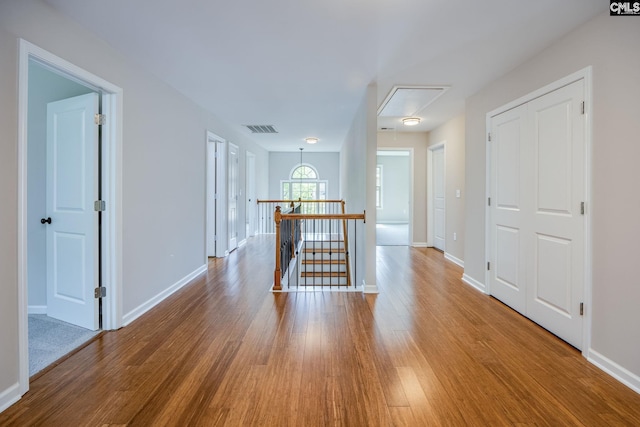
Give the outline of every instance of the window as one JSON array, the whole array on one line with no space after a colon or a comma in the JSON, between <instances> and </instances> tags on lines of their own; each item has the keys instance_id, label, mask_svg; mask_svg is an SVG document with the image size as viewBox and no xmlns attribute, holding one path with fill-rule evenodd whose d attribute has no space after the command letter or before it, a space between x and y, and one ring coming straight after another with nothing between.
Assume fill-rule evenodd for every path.
<instances>
[{"instance_id":1,"label":"window","mask_svg":"<svg viewBox=\"0 0 640 427\"><path fill-rule=\"evenodd\" d=\"M382 165L377 165L376 168L376 208L381 209L382 209Z\"/></svg>"},{"instance_id":2,"label":"window","mask_svg":"<svg viewBox=\"0 0 640 427\"><path fill-rule=\"evenodd\" d=\"M326 180L320 180L317 171L313 166L304 164L294 168L290 176L290 180L282 181L281 192L281 198L284 200L326 200L328 183ZM324 210L324 204L304 204L302 207L302 213L324 213L320 210Z\"/></svg>"},{"instance_id":3,"label":"window","mask_svg":"<svg viewBox=\"0 0 640 427\"><path fill-rule=\"evenodd\" d=\"M291 175L291 179L314 179L314 180L318 178L317 173L313 168L307 165L303 165L294 169Z\"/></svg>"}]
</instances>

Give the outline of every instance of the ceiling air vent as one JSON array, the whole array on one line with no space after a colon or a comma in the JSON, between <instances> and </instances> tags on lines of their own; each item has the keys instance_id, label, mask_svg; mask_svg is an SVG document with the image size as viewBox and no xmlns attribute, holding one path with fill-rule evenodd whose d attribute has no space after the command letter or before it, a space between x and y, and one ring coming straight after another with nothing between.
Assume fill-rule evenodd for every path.
<instances>
[{"instance_id":1,"label":"ceiling air vent","mask_svg":"<svg viewBox=\"0 0 640 427\"><path fill-rule=\"evenodd\" d=\"M274 127L273 125L245 125L252 133L265 134L269 134L278 133L278 132Z\"/></svg>"}]
</instances>

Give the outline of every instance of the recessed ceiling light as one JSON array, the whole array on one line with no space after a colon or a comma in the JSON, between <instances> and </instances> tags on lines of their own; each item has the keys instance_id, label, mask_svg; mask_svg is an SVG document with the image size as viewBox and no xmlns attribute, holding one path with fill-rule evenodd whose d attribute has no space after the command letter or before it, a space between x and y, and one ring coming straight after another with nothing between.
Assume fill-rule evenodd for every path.
<instances>
[{"instance_id":1,"label":"recessed ceiling light","mask_svg":"<svg viewBox=\"0 0 640 427\"><path fill-rule=\"evenodd\" d=\"M419 124L421 120L420 118L416 117L408 117L402 119L403 124L407 126L414 126Z\"/></svg>"},{"instance_id":2,"label":"recessed ceiling light","mask_svg":"<svg viewBox=\"0 0 640 427\"><path fill-rule=\"evenodd\" d=\"M317 143L319 139L315 137L308 137L304 140L309 144L313 144Z\"/></svg>"}]
</instances>

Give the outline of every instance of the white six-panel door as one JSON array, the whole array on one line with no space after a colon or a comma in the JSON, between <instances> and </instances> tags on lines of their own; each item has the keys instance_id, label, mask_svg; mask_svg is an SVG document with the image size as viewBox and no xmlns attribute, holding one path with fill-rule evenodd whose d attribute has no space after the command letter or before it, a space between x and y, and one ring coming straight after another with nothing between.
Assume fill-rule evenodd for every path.
<instances>
[{"instance_id":1,"label":"white six-panel door","mask_svg":"<svg viewBox=\"0 0 640 427\"><path fill-rule=\"evenodd\" d=\"M47 217L51 218L51 223L47 225L47 315L92 330L98 329L98 300L94 298L94 288L98 286L98 233L97 214L94 210L94 202L97 198L98 190L97 168L98 128L94 121L94 116L98 110L99 95L93 93L47 104Z\"/></svg>"},{"instance_id":2,"label":"white six-panel door","mask_svg":"<svg viewBox=\"0 0 640 427\"><path fill-rule=\"evenodd\" d=\"M585 221L580 205L586 198L585 121L581 106L584 99L584 81L580 80L496 116L491 119L491 156L490 261L492 265L489 273L491 294L525 315L579 349L583 340L583 319L579 309L584 295L585 241Z\"/></svg>"}]
</instances>

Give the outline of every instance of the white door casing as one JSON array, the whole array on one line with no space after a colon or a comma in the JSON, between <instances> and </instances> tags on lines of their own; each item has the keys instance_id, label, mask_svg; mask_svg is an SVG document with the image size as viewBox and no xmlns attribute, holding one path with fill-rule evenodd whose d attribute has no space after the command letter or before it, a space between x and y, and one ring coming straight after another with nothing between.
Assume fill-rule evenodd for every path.
<instances>
[{"instance_id":1,"label":"white door casing","mask_svg":"<svg viewBox=\"0 0 640 427\"><path fill-rule=\"evenodd\" d=\"M489 281L491 294L579 349L583 348L584 322L579 308L585 293L586 226L581 207L587 196L585 120L582 107L585 96L585 80L578 80L491 118L490 224Z\"/></svg>"},{"instance_id":2,"label":"white door casing","mask_svg":"<svg viewBox=\"0 0 640 427\"><path fill-rule=\"evenodd\" d=\"M18 278L19 383L18 392L21 396L29 390L29 386L27 268L28 263L27 246L27 232L28 210L26 200L29 191L27 181L28 162L27 149L28 143L27 130L29 118L28 109L28 93L33 89L28 78L30 63L34 61L66 77L92 88L100 93L102 113L107 117L106 123L101 126L101 140L102 144L101 162L102 170L101 185L102 199L106 201L106 210L102 212L101 228L102 238L102 277L103 285L107 290L107 296L102 299L102 329L113 330L122 327L122 253L123 239L122 216L122 147L123 89L58 57L20 38L19 43L18 113L18 247Z\"/></svg>"},{"instance_id":3,"label":"white door casing","mask_svg":"<svg viewBox=\"0 0 640 427\"><path fill-rule=\"evenodd\" d=\"M255 155L247 151L246 156L246 211L247 233L246 237L253 237L256 233L256 213L257 205L255 193Z\"/></svg>"},{"instance_id":4,"label":"white door casing","mask_svg":"<svg viewBox=\"0 0 640 427\"><path fill-rule=\"evenodd\" d=\"M433 246L440 250L445 251L445 240L446 236L445 227L445 173L444 150L444 146L432 151L432 167L433 197L433 223L434 237Z\"/></svg>"},{"instance_id":5,"label":"white door casing","mask_svg":"<svg viewBox=\"0 0 640 427\"><path fill-rule=\"evenodd\" d=\"M216 194L216 139L207 133L206 150L207 155L206 188L207 228L207 234L206 238L207 244L206 252L208 257L216 257L216 209L217 205Z\"/></svg>"},{"instance_id":6,"label":"white door casing","mask_svg":"<svg viewBox=\"0 0 640 427\"><path fill-rule=\"evenodd\" d=\"M207 144L207 188L205 196L207 199L206 208L207 206L207 256L223 257L228 255L227 220L227 173L226 140L207 130L207 136L206 140Z\"/></svg>"},{"instance_id":7,"label":"white door casing","mask_svg":"<svg viewBox=\"0 0 640 427\"><path fill-rule=\"evenodd\" d=\"M239 150L237 146L229 142L228 147L228 191L228 230L229 244L228 251L230 252L237 248L238 244L238 198L239 164Z\"/></svg>"},{"instance_id":8,"label":"white door casing","mask_svg":"<svg viewBox=\"0 0 640 427\"><path fill-rule=\"evenodd\" d=\"M96 92L48 104L47 114L47 217L51 217L51 223L47 225L47 315L91 330L98 330L98 301L94 296L93 289L98 286L98 214L94 210L94 202L98 197L98 127L94 121L99 105L99 96Z\"/></svg>"}]
</instances>

